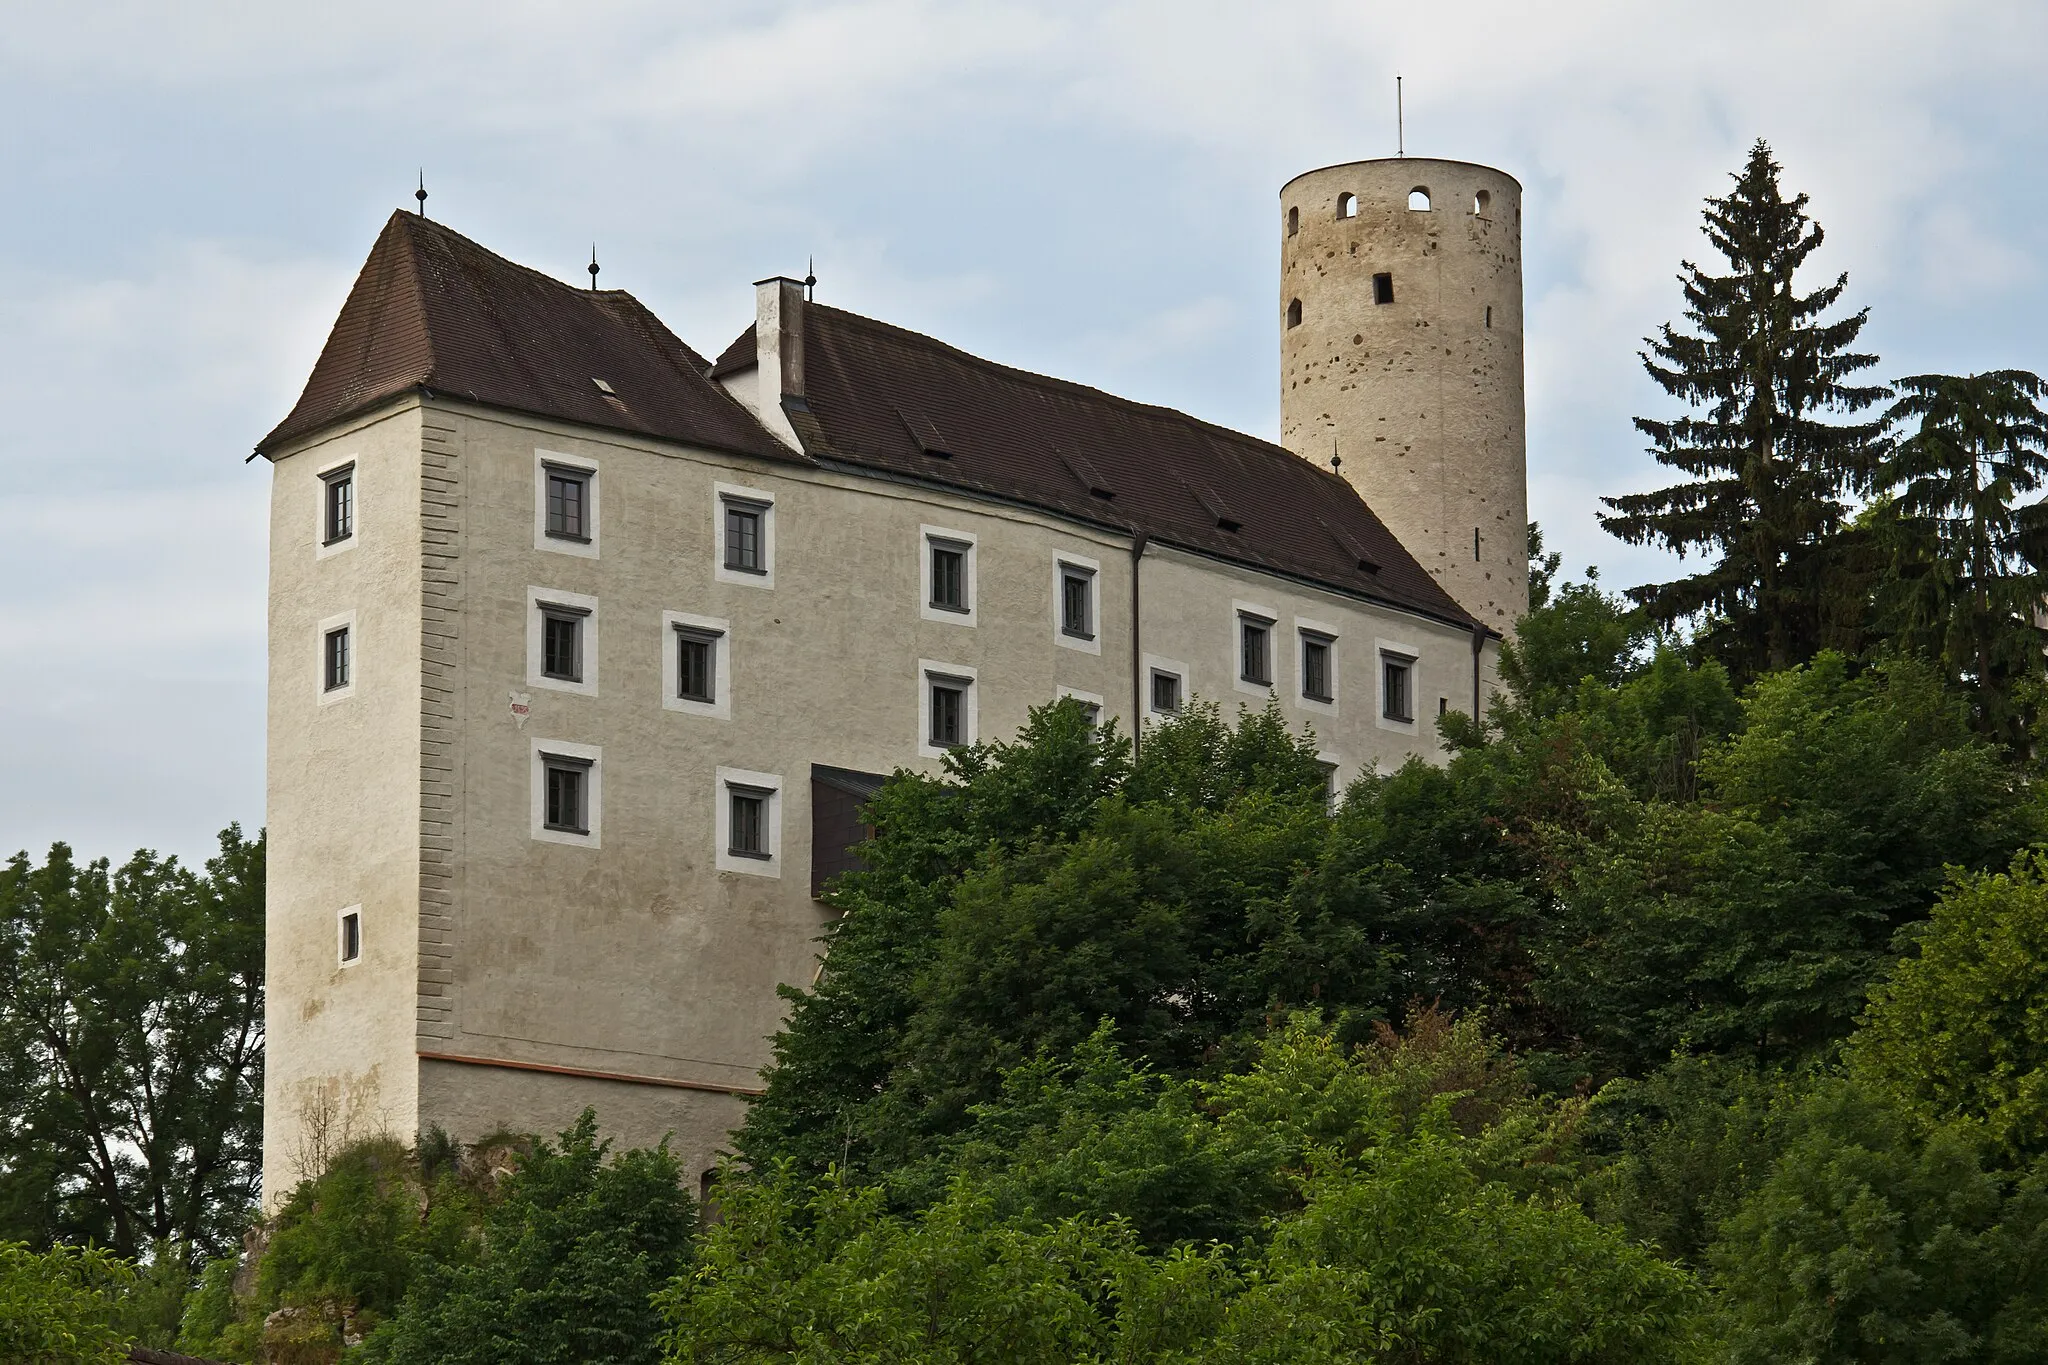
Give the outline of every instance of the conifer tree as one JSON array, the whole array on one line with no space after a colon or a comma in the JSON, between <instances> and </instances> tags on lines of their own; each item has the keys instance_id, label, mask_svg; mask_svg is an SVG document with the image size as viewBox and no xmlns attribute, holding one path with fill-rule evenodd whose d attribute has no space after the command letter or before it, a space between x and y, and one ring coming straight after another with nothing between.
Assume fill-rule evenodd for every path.
<instances>
[{"instance_id":1,"label":"conifer tree","mask_svg":"<svg viewBox=\"0 0 2048 1365\"><path fill-rule=\"evenodd\" d=\"M2034 373L2006 369L1972 376L1919 375L1901 379L1886 419L1902 431L1881 464L1881 483L1892 494L1880 508L1891 560L1879 600L1883 621L1900 645L1938 661L1973 700L1982 729L2016 741L2023 727L2017 692L2043 676L2045 642L2035 614L2048 593L2048 505L2018 501L2048 486L2048 416L2039 405L2048 388Z\"/></svg>"},{"instance_id":2,"label":"conifer tree","mask_svg":"<svg viewBox=\"0 0 2048 1365\"><path fill-rule=\"evenodd\" d=\"M1646 585L1631 592L1660 627L1691 620L1702 627L1702 643L1741 675L1799 664L1861 622L1863 594L1838 553L1848 494L1869 484L1882 427L1877 421L1823 421L1823 413L1854 414L1889 394L1882 387L1852 382L1877 359L1851 350L1867 320L1867 309L1826 321L1846 287L1847 276L1802 295L1793 276L1825 239L1806 213L1807 195L1785 198L1769 146L1759 139L1731 194L1708 200L1703 214L1707 238L1729 264L1728 274L1713 274L1688 260L1680 275L1691 332L1666 324L1641 358L1654 381L1693 411L1669 420L1635 418L1656 460L1689 476L1665 489L1605 499L1604 527L1630 544L1652 544L1711 560L1700 572L1673 582Z\"/></svg>"}]
</instances>

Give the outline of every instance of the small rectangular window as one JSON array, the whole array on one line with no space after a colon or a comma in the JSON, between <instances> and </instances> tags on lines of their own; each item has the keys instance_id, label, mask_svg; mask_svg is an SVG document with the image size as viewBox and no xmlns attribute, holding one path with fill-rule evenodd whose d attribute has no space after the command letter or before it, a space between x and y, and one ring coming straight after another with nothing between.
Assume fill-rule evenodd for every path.
<instances>
[{"instance_id":1,"label":"small rectangular window","mask_svg":"<svg viewBox=\"0 0 2048 1365\"><path fill-rule=\"evenodd\" d=\"M1383 716L1389 720L1405 723L1413 722L1412 689L1413 660L1402 656L1382 654L1383 681L1382 688Z\"/></svg>"},{"instance_id":2,"label":"small rectangular window","mask_svg":"<svg viewBox=\"0 0 2048 1365\"><path fill-rule=\"evenodd\" d=\"M1391 304L1395 300L1392 273L1377 273L1373 277L1374 303L1380 305Z\"/></svg>"},{"instance_id":3,"label":"small rectangular window","mask_svg":"<svg viewBox=\"0 0 2048 1365\"><path fill-rule=\"evenodd\" d=\"M587 835L588 782L591 765L589 760L557 755L544 755L545 777L544 806L544 824L547 829Z\"/></svg>"},{"instance_id":4,"label":"small rectangular window","mask_svg":"<svg viewBox=\"0 0 2048 1365\"><path fill-rule=\"evenodd\" d=\"M352 536L354 521L353 464L323 475L323 544L333 545Z\"/></svg>"},{"instance_id":5,"label":"small rectangular window","mask_svg":"<svg viewBox=\"0 0 2048 1365\"><path fill-rule=\"evenodd\" d=\"M766 509L762 505L728 498L725 502L725 567L730 570L756 574L766 574L763 547L763 522Z\"/></svg>"},{"instance_id":6,"label":"small rectangular window","mask_svg":"<svg viewBox=\"0 0 2048 1365\"><path fill-rule=\"evenodd\" d=\"M1151 707L1155 712L1176 713L1180 711L1182 703L1182 680L1179 675L1164 670L1154 669L1151 674Z\"/></svg>"},{"instance_id":7,"label":"small rectangular window","mask_svg":"<svg viewBox=\"0 0 2048 1365\"><path fill-rule=\"evenodd\" d=\"M1337 803L1340 792L1337 779L1339 769L1338 764L1324 760L1318 763L1324 778L1326 803L1333 806Z\"/></svg>"},{"instance_id":8,"label":"small rectangular window","mask_svg":"<svg viewBox=\"0 0 2048 1365\"><path fill-rule=\"evenodd\" d=\"M929 681L929 744L942 748L957 747L965 743L966 691L968 684L961 680L935 677Z\"/></svg>"},{"instance_id":9,"label":"small rectangular window","mask_svg":"<svg viewBox=\"0 0 2048 1365\"><path fill-rule=\"evenodd\" d=\"M551 465L546 467L546 534L551 537L587 542L590 538L588 516L590 472Z\"/></svg>"},{"instance_id":10,"label":"small rectangular window","mask_svg":"<svg viewBox=\"0 0 2048 1365\"><path fill-rule=\"evenodd\" d=\"M362 946L360 912L351 911L340 915L339 960L345 964L355 962L360 958Z\"/></svg>"},{"instance_id":11,"label":"small rectangular window","mask_svg":"<svg viewBox=\"0 0 2048 1365\"><path fill-rule=\"evenodd\" d=\"M933 540L929 542L931 565L931 606L938 609L965 613L968 609L966 572L967 547L957 542Z\"/></svg>"},{"instance_id":12,"label":"small rectangular window","mask_svg":"<svg viewBox=\"0 0 2048 1365\"><path fill-rule=\"evenodd\" d=\"M543 606L542 672L545 677L573 682L582 681L582 635L583 613Z\"/></svg>"},{"instance_id":13,"label":"small rectangular window","mask_svg":"<svg viewBox=\"0 0 2048 1365\"><path fill-rule=\"evenodd\" d=\"M715 703L716 654L721 632L694 627L678 626L676 630L677 646L677 694L680 699L705 703Z\"/></svg>"},{"instance_id":14,"label":"small rectangular window","mask_svg":"<svg viewBox=\"0 0 2048 1365\"><path fill-rule=\"evenodd\" d=\"M323 661L323 682L325 690L333 691L348 687L351 681L352 669L350 627L344 626L327 631L324 638Z\"/></svg>"},{"instance_id":15,"label":"small rectangular window","mask_svg":"<svg viewBox=\"0 0 2048 1365\"><path fill-rule=\"evenodd\" d=\"M733 856L760 859L770 859L768 805L773 793L766 789L728 784L729 803L729 840L728 853Z\"/></svg>"},{"instance_id":16,"label":"small rectangular window","mask_svg":"<svg viewBox=\"0 0 2048 1365\"><path fill-rule=\"evenodd\" d=\"M1272 680L1271 659L1271 622L1260 618L1240 616L1240 676L1243 681L1262 686L1269 686Z\"/></svg>"},{"instance_id":17,"label":"small rectangular window","mask_svg":"<svg viewBox=\"0 0 2048 1365\"><path fill-rule=\"evenodd\" d=\"M1093 582L1095 572L1078 566L1062 564L1060 576L1061 600L1061 629L1065 635L1080 639L1094 639Z\"/></svg>"},{"instance_id":18,"label":"small rectangular window","mask_svg":"<svg viewBox=\"0 0 2048 1365\"><path fill-rule=\"evenodd\" d=\"M1302 646L1302 665L1301 682L1303 697L1324 703L1333 700L1331 676L1331 658L1332 642L1329 637L1304 631L1301 636Z\"/></svg>"}]
</instances>

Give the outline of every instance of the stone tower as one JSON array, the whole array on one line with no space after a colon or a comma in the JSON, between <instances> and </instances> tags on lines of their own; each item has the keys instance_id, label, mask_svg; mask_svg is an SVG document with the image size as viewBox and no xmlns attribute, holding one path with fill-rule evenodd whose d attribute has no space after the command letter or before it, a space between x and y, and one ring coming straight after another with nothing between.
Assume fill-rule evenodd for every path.
<instances>
[{"instance_id":1,"label":"stone tower","mask_svg":"<svg viewBox=\"0 0 2048 1365\"><path fill-rule=\"evenodd\" d=\"M1400 157L1341 164L1298 175L1281 189L1282 444L1324 468L1340 456L1340 469L1389 529L1457 601L1487 626L1506 635L1526 608L1526 468L1519 182L1501 171L1465 162Z\"/></svg>"}]
</instances>

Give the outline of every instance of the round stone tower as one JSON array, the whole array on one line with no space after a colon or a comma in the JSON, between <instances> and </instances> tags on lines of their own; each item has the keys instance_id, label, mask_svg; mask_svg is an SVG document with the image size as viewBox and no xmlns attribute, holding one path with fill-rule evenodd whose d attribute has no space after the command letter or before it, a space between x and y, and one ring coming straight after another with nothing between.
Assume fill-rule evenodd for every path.
<instances>
[{"instance_id":1,"label":"round stone tower","mask_svg":"<svg viewBox=\"0 0 2048 1365\"><path fill-rule=\"evenodd\" d=\"M1398 539L1462 606L1490 628L1507 635L1526 608L1527 510L1520 235L1520 184L1502 171L1464 162L1398 157L1330 166L1295 177L1282 188L1282 444L1315 464L1337 467Z\"/></svg>"}]
</instances>

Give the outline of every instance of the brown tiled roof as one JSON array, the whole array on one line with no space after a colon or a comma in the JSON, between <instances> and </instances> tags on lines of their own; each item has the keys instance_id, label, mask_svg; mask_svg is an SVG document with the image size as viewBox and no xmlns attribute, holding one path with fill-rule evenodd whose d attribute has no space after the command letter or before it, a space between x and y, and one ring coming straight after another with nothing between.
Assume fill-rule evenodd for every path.
<instances>
[{"instance_id":1,"label":"brown tiled roof","mask_svg":"<svg viewBox=\"0 0 2048 1365\"><path fill-rule=\"evenodd\" d=\"M581 289L505 260L441 224L399 211L387 222L345 303L303 393L289 415L256 445L261 454L410 391L421 389L507 409L684 443L787 460L802 459L770 436L750 414L706 376L707 364L629 293Z\"/></svg>"},{"instance_id":2,"label":"brown tiled roof","mask_svg":"<svg viewBox=\"0 0 2048 1365\"><path fill-rule=\"evenodd\" d=\"M1345 481L1280 447L1166 408L1133 402L1093 388L1014 369L965 353L929 337L813 302L804 307L805 402L789 416L810 455L982 492L1128 530L1193 550L1307 579L1467 627L1478 624L1414 560ZM754 365L754 333L749 329L720 356L713 373L731 373Z\"/></svg>"}]
</instances>

